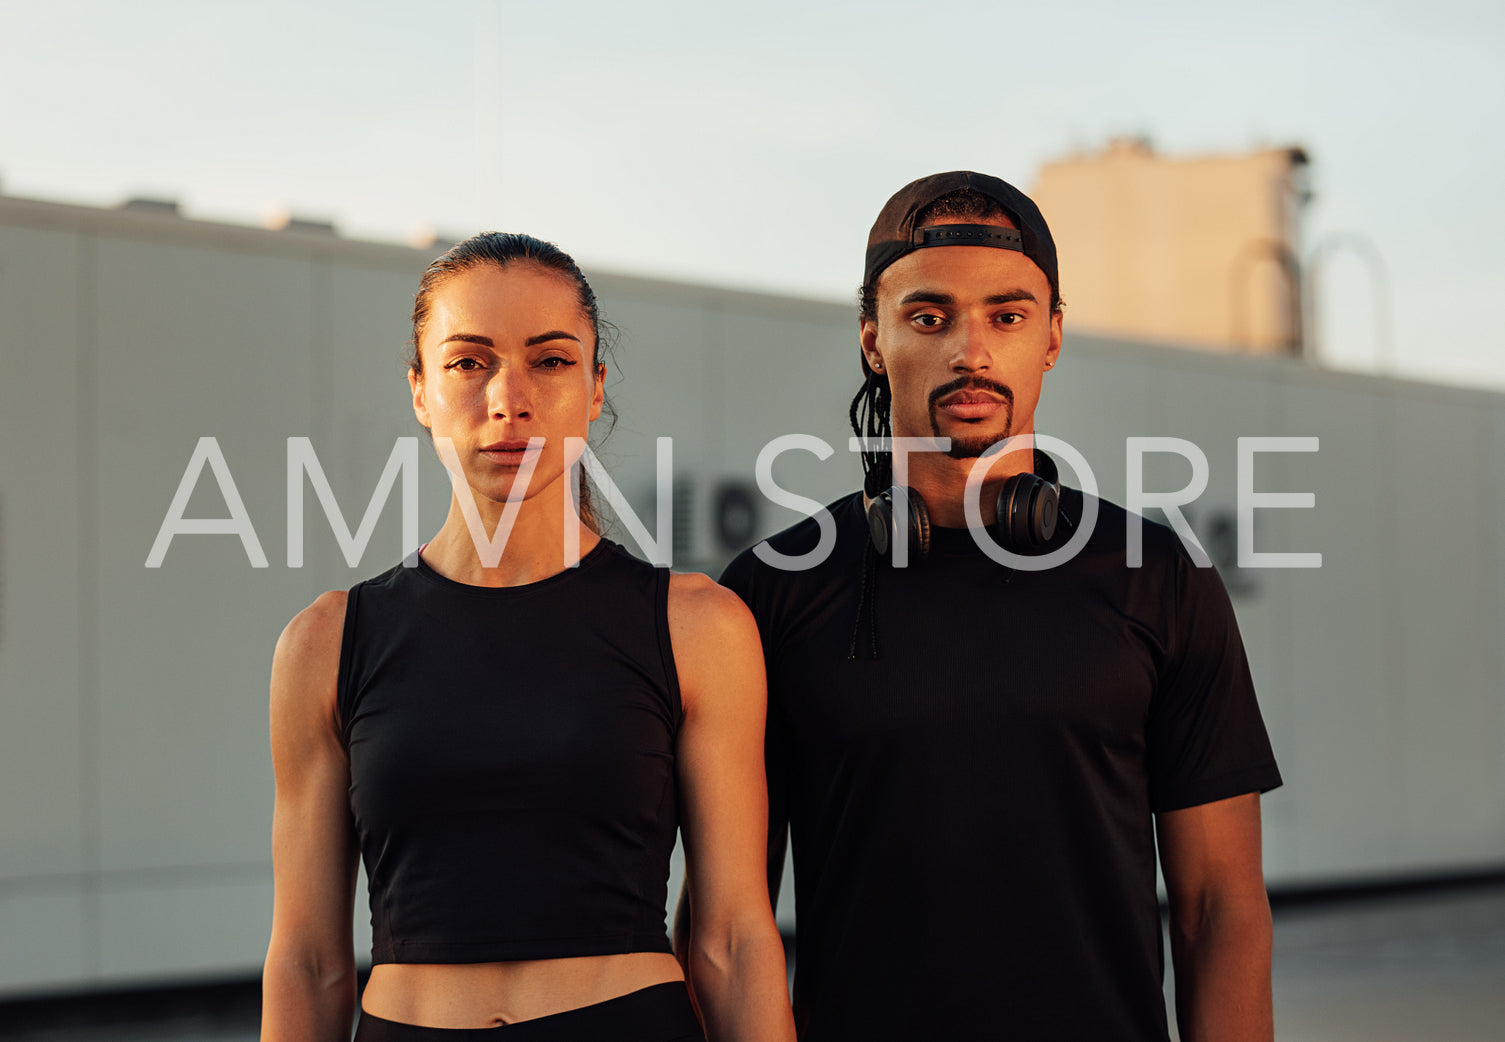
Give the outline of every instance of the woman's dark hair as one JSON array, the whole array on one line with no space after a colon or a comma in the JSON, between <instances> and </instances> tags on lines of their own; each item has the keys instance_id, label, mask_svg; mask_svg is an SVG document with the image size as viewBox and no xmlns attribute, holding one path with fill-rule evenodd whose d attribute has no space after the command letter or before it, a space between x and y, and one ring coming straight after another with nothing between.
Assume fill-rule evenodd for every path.
<instances>
[{"instance_id":1,"label":"woman's dark hair","mask_svg":"<svg viewBox=\"0 0 1505 1042\"><path fill-rule=\"evenodd\" d=\"M412 311L412 336L409 342L408 362L411 370L420 376L423 372L419 344L430 313L434 291L449 279L463 272L488 264L503 268L514 262L527 262L556 273L576 290L582 314L591 325L595 340L592 361L593 368L599 364L602 344L603 322L594 292L573 258L554 244L521 233L481 232L455 245L429 265L422 276Z\"/></svg>"},{"instance_id":2,"label":"woman's dark hair","mask_svg":"<svg viewBox=\"0 0 1505 1042\"><path fill-rule=\"evenodd\" d=\"M479 233L455 245L429 265L422 276L411 314L412 334L408 346L407 362L412 373L421 377L423 370L420 342L429 318L434 294L448 280L464 272L487 265L504 268L514 263L530 264L556 274L575 290L582 316L590 323L594 339L591 363L593 373L599 369L603 352L611 353L614 328L601 315L594 291L573 258L556 245L525 234L488 231ZM579 475L581 516L586 525L599 533L602 527L592 505L590 491L582 468ZM602 404L609 434L617 419L610 400Z\"/></svg>"}]
</instances>

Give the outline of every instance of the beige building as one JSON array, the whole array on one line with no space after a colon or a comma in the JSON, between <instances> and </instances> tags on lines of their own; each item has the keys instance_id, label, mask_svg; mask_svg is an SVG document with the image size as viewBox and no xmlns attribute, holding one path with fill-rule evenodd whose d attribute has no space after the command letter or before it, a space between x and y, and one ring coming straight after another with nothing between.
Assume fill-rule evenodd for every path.
<instances>
[{"instance_id":1,"label":"beige building","mask_svg":"<svg viewBox=\"0 0 1505 1042\"><path fill-rule=\"evenodd\" d=\"M1120 138L1101 150L1044 165L1032 193L1051 225L1060 253L1061 284L1070 329L1147 341L1244 352L1301 354L1302 344L1298 224L1306 194L1306 156L1299 148L1273 149L1238 155L1173 158L1156 154L1146 141Z\"/></svg>"}]
</instances>

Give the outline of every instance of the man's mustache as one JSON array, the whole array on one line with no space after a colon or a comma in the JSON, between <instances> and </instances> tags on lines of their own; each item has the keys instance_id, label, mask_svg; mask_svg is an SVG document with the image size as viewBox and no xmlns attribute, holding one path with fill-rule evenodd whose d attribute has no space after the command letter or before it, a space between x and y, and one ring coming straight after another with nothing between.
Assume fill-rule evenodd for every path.
<instances>
[{"instance_id":1,"label":"man's mustache","mask_svg":"<svg viewBox=\"0 0 1505 1042\"><path fill-rule=\"evenodd\" d=\"M1012 406L1013 396L1011 389L1007 386L984 377L975 375L961 377L933 389L928 396L928 404L932 412L940 398L958 391L970 389L987 391L997 395Z\"/></svg>"}]
</instances>

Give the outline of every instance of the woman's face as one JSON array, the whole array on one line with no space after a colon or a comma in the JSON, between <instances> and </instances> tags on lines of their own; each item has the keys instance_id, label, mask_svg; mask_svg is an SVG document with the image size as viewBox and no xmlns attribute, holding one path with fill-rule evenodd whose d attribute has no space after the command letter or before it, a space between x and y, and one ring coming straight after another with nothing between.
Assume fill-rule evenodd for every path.
<instances>
[{"instance_id":1,"label":"woman's face","mask_svg":"<svg viewBox=\"0 0 1505 1042\"><path fill-rule=\"evenodd\" d=\"M589 422L599 417L603 402L604 365L592 366L596 335L582 310L575 287L560 274L527 262L514 262L504 267L486 263L450 277L434 291L428 320L418 343L423 374L409 373L415 416L437 439L449 438L468 484L476 495L504 503L525 459L529 438L544 437L525 496L530 499L553 487L567 469L564 438L586 438Z\"/></svg>"}]
</instances>

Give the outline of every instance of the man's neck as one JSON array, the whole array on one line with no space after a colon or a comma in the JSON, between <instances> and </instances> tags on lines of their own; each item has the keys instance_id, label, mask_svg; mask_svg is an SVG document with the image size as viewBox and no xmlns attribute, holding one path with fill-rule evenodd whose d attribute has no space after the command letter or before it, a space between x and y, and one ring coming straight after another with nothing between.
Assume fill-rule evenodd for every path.
<instances>
[{"instance_id":1,"label":"man's neck","mask_svg":"<svg viewBox=\"0 0 1505 1042\"><path fill-rule=\"evenodd\" d=\"M968 526L965 507L968 480L974 466L983 467L977 458L953 459L940 452L910 455L908 462L908 484L923 496L932 524L943 527L960 528ZM1010 477L1033 470L1033 436L1020 442L1020 447L992 460L977 492L982 521L990 526L997 519L996 502L999 491Z\"/></svg>"}]
</instances>

